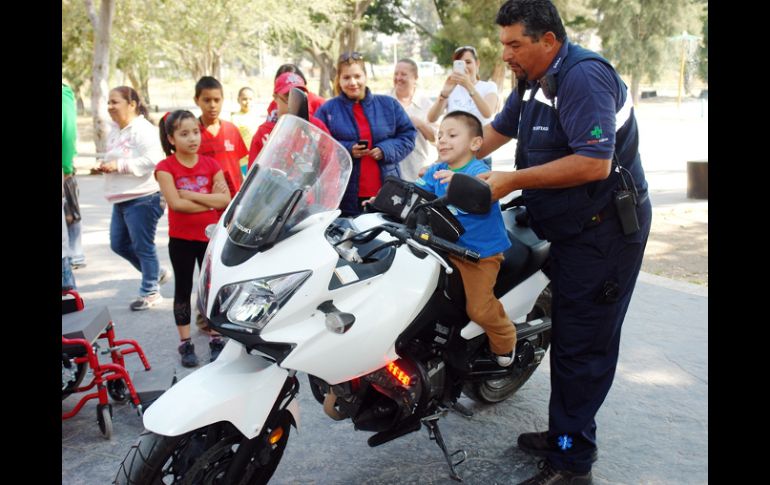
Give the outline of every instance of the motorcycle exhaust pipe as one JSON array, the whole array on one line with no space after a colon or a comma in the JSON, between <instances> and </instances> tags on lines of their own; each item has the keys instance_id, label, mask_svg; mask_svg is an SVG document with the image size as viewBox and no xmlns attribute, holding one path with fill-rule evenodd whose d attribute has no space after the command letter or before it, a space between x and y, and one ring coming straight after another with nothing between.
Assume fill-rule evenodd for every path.
<instances>
[{"instance_id":1,"label":"motorcycle exhaust pipe","mask_svg":"<svg viewBox=\"0 0 770 485\"><path fill-rule=\"evenodd\" d=\"M325 396L323 406L324 412L331 418L336 421L344 420L347 417L339 412L335 407L337 397L331 389Z\"/></svg>"}]
</instances>

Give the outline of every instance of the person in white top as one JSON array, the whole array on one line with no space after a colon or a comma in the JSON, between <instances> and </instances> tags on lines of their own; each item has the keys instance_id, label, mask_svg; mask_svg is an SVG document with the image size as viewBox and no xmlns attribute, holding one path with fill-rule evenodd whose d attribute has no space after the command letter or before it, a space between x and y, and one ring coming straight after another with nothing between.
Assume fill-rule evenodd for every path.
<instances>
[{"instance_id":1,"label":"person in white top","mask_svg":"<svg viewBox=\"0 0 770 485\"><path fill-rule=\"evenodd\" d=\"M452 72L445 82L438 97L429 111L427 117L428 122L435 122L441 114L458 110L466 111L474 115L481 121L482 125L486 125L492 121L497 109L498 101L497 85L493 82L480 80L479 75L480 62L475 48L471 46L463 46L456 49L452 57L453 61L461 60L465 62L465 73ZM491 157L481 160L491 168Z\"/></svg>"},{"instance_id":2,"label":"person in white top","mask_svg":"<svg viewBox=\"0 0 770 485\"><path fill-rule=\"evenodd\" d=\"M108 112L113 122L107 141L106 153L98 162L97 170L105 175L105 198L114 205L110 227L110 248L134 266L143 275L138 297L130 305L131 310L145 310L162 301L158 286L169 279L170 271L160 267L154 240L158 221L164 211L158 184L154 177L155 165L165 157L161 146L158 129L147 119L148 111L135 90L125 85L110 90L108 102Z\"/></svg>"},{"instance_id":3,"label":"person in white top","mask_svg":"<svg viewBox=\"0 0 770 485\"><path fill-rule=\"evenodd\" d=\"M418 76L418 65L411 59L405 58L399 60L395 66L393 82L394 86L390 95L398 100L408 115L417 132L414 149L400 164L401 178L410 182L416 180L419 176L420 169L436 161L437 153L434 143L437 126L427 121L427 114L432 104L429 98L416 92L416 88Z\"/></svg>"}]
</instances>

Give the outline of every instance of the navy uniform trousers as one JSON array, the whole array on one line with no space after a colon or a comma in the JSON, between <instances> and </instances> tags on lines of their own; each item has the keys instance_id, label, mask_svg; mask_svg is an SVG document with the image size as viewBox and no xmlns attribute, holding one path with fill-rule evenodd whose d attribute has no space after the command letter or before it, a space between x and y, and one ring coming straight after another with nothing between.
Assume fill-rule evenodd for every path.
<instances>
[{"instance_id":1,"label":"navy uniform trousers","mask_svg":"<svg viewBox=\"0 0 770 485\"><path fill-rule=\"evenodd\" d=\"M611 217L569 239L552 243L549 276L552 281L552 337L550 353L551 379L551 393L549 407L549 441L558 449L547 457L553 468L584 472L591 470L592 455L597 449L595 415L606 398L615 374L622 325L641 266L651 222L651 204L648 198L637 210L640 230L632 235L624 236L617 217Z\"/></svg>"}]
</instances>

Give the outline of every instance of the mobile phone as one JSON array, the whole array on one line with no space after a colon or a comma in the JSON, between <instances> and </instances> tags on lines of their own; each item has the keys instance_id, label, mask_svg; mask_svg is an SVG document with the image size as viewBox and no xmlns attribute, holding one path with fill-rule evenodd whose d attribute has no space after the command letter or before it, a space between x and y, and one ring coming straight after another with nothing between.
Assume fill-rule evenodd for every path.
<instances>
[{"instance_id":1,"label":"mobile phone","mask_svg":"<svg viewBox=\"0 0 770 485\"><path fill-rule=\"evenodd\" d=\"M465 61L461 60L455 60L453 63L453 72L461 74L465 74Z\"/></svg>"},{"instance_id":2,"label":"mobile phone","mask_svg":"<svg viewBox=\"0 0 770 485\"><path fill-rule=\"evenodd\" d=\"M358 145L363 145L363 149L368 149L368 140L359 140L358 143Z\"/></svg>"}]
</instances>

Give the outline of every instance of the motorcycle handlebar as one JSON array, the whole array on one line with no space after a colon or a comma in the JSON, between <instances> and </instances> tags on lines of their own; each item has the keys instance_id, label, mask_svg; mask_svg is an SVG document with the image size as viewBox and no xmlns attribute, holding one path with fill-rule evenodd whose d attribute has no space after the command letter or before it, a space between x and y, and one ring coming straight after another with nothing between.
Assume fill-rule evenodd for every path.
<instances>
[{"instance_id":1,"label":"motorcycle handlebar","mask_svg":"<svg viewBox=\"0 0 770 485\"><path fill-rule=\"evenodd\" d=\"M402 226L398 227L394 225L382 225L383 230L404 242L408 239L413 239L425 246L428 246L472 262L478 262L480 258L480 254L474 251L455 244L433 235L429 228L419 224L416 229L410 230Z\"/></svg>"},{"instance_id":2,"label":"motorcycle handlebar","mask_svg":"<svg viewBox=\"0 0 770 485\"><path fill-rule=\"evenodd\" d=\"M421 243L472 262L478 262L480 258L480 254L474 251L455 244L432 234L430 230L427 230L423 227L419 226L415 232L415 239Z\"/></svg>"}]
</instances>

